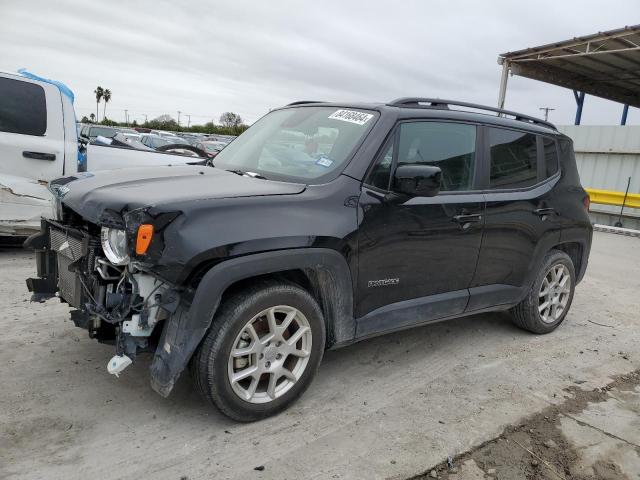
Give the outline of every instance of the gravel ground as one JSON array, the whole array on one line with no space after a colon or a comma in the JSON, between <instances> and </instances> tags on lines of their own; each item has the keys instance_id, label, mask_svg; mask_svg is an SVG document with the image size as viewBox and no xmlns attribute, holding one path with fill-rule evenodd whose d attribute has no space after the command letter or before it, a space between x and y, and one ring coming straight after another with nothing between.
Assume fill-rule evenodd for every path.
<instances>
[{"instance_id":1,"label":"gravel ground","mask_svg":"<svg viewBox=\"0 0 640 480\"><path fill-rule=\"evenodd\" d=\"M148 358L142 358L118 379L106 373L106 363L113 354L112 347L98 344L70 323L67 307L52 300L44 304L30 304L23 279L34 274L33 255L17 249L0 251L0 478L21 479L152 478L156 479L245 478L306 478L403 479L426 472L443 461L498 437L510 425L517 425L524 418L564 401L565 388L572 386L589 391L612 382L614 377L640 368L640 321L638 295L640 291L640 239L596 232L587 277L577 289L572 309L565 323L551 335L535 336L514 328L505 314L486 314L423 327L369 340L342 350L327 353L315 382L300 401L280 416L251 424L233 424L197 396L187 375L182 378L170 398L162 399L148 385Z\"/></svg>"}]
</instances>

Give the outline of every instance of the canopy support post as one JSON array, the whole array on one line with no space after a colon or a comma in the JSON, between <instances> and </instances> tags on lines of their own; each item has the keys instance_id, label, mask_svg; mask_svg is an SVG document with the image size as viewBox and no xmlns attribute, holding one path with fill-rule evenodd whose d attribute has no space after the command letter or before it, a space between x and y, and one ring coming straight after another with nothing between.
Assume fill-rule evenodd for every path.
<instances>
[{"instance_id":1,"label":"canopy support post","mask_svg":"<svg viewBox=\"0 0 640 480\"><path fill-rule=\"evenodd\" d=\"M499 89L498 104L498 109L504 109L505 99L508 80L509 70L510 70L509 63L505 59L502 64L502 71L500 85Z\"/></svg>"},{"instance_id":2,"label":"canopy support post","mask_svg":"<svg viewBox=\"0 0 640 480\"><path fill-rule=\"evenodd\" d=\"M626 125L629 107L628 103L627 105L626 103L623 108L623 109L620 126L621 125Z\"/></svg>"},{"instance_id":3,"label":"canopy support post","mask_svg":"<svg viewBox=\"0 0 640 480\"><path fill-rule=\"evenodd\" d=\"M576 90L573 90L574 96L576 101L577 107L574 124L576 125L580 125L583 107L585 97L585 93L584 91L580 92Z\"/></svg>"}]
</instances>

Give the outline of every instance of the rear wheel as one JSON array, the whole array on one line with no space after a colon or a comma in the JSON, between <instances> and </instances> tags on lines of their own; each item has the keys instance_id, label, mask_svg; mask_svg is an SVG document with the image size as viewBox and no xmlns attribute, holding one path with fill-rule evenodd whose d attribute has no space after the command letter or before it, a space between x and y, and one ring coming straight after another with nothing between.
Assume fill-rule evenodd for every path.
<instances>
[{"instance_id":1,"label":"rear wheel","mask_svg":"<svg viewBox=\"0 0 640 480\"><path fill-rule=\"evenodd\" d=\"M574 266L569 256L560 250L552 250L546 256L538 275L527 296L522 302L512 309L513 322L520 327L535 333L548 333L554 330L565 318L571 305L574 293L575 283L575 271Z\"/></svg>"},{"instance_id":2,"label":"rear wheel","mask_svg":"<svg viewBox=\"0 0 640 480\"><path fill-rule=\"evenodd\" d=\"M325 329L321 310L311 295L300 287L286 283L264 282L234 295L223 304L216 315L209 332L193 358L192 372L198 389L227 416L239 421L252 421L278 413L288 406L303 393L310 383L316 372L323 355L325 343Z\"/></svg>"}]
</instances>

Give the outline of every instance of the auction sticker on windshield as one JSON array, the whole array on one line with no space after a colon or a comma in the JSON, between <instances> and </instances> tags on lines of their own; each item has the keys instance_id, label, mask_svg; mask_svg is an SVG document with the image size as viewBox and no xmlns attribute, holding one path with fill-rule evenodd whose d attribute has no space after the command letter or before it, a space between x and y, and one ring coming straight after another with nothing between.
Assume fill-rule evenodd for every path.
<instances>
[{"instance_id":1,"label":"auction sticker on windshield","mask_svg":"<svg viewBox=\"0 0 640 480\"><path fill-rule=\"evenodd\" d=\"M335 112L328 117L330 119L334 119L362 125L366 124L374 115L362 112L341 109Z\"/></svg>"}]
</instances>

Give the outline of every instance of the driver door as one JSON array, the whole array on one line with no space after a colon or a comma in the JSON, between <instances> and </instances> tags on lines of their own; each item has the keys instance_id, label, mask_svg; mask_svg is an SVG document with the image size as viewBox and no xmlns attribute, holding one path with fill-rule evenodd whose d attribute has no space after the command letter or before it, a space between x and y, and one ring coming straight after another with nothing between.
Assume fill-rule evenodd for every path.
<instances>
[{"instance_id":1,"label":"driver door","mask_svg":"<svg viewBox=\"0 0 640 480\"><path fill-rule=\"evenodd\" d=\"M356 291L357 336L361 337L459 314L464 311L469 297L468 289L474 274L479 254L484 221L485 196L474 191L478 167L476 159L477 145L477 127L471 124L425 121L402 122L388 141L366 180L359 200L358 277ZM433 197L408 197L393 191L393 173L397 164L421 163L438 166L442 171L441 192Z\"/></svg>"}]
</instances>

